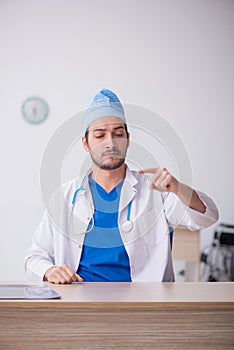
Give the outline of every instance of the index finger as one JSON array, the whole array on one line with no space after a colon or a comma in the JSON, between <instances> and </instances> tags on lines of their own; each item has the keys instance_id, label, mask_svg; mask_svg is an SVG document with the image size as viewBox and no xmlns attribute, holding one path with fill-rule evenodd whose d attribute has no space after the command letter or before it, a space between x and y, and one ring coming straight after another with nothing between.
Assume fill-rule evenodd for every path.
<instances>
[{"instance_id":1,"label":"index finger","mask_svg":"<svg viewBox=\"0 0 234 350\"><path fill-rule=\"evenodd\" d=\"M77 273L76 276L78 282L82 282L83 280L82 276L81 278Z\"/></svg>"},{"instance_id":2,"label":"index finger","mask_svg":"<svg viewBox=\"0 0 234 350\"><path fill-rule=\"evenodd\" d=\"M81 282L84 280L74 271L73 271L69 265L64 264L62 267L63 267L63 268L66 272L72 279L73 282L79 281L77 282Z\"/></svg>"},{"instance_id":3,"label":"index finger","mask_svg":"<svg viewBox=\"0 0 234 350\"><path fill-rule=\"evenodd\" d=\"M73 271L69 265L64 264L62 267L63 269L72 280L74 283L77 279L75 271Z\"/></svg>"},{"instance_id":4,"label":"index finger","mask_svg":"<svg viewBox=\"0 0 234 350\"><path fill-rule=\"evenodd\" d=\"M154 174L157 170L159 168L145 168L147 169L142 169L137 171L137 173L141 174L145 173Z\"/></svg>"}]
</instances>

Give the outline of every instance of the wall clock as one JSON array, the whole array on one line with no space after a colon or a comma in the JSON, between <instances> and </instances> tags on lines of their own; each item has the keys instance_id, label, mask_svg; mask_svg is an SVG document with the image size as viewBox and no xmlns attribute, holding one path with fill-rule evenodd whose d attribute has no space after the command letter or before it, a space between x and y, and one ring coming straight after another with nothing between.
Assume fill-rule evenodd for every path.
<instances>
[{"instance_id":1,"label":"wall clock","mask_svg":"<svg viewBox=\"0 0 234 350\"><path fill-rule=\"evenodd\" d=\"M49 112L49 108L48 105L45 100L39 97L33 96L28 98L27 98L22 105L21 109L24 119L30 123L34 124L38 124L44 121L47 117Z\"/></svg>"}]
</instances>

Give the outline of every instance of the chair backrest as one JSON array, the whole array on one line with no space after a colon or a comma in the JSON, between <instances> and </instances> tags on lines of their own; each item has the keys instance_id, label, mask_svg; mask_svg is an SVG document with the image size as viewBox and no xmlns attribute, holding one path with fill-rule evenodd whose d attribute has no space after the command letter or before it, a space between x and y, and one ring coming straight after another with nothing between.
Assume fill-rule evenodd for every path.
<instances>
[{"instance_id":1,"label":"chair backrest","mask_svg":"<svg viewBox=\"0 0 234 350\"><path fill-rule=\"evenodd\" d=\"M185 228L179 227L173 228L173 234L170 230L170 239L173 239L173 244L172 253L173 261L183 261L185 264L185 281L199 281L200 275L200 230L191 231ZM171 248L172 246L172 240L171 242Z\"/></svg>"}]
</instances>

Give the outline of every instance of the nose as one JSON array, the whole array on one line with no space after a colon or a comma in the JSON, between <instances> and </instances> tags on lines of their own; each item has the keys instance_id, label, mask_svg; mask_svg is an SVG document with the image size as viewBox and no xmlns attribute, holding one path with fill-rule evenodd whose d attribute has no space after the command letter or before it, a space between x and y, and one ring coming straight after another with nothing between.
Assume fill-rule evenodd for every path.
<instances>
[{"instance_id":1,"label":"nose","mask_svg":"<svg viewBox=\"0 0 234 350\"><path fill-rule=\"evenodd\" d=\"M106 139L105 146L107 149L110 149L114 147L115 143L115 141L112 135L110 134L111 135L107 135Z\"/></svg>"}]
</instances>

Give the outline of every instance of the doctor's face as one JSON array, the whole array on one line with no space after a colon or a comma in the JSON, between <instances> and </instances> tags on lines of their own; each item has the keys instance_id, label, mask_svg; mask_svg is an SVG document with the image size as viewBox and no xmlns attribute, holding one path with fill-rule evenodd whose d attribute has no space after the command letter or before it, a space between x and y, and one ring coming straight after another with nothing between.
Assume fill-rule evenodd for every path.
<instances>
[{"instance_id":1,"label":"doctor's face","mask_svg":"<svg viewBox=\"0 0 234 350\"><path fill-rule=\"evenodd\" d=\"M96 120L91 123L88 130L87 136L82 138L82 142L85 150L90 153L91 158L94 164L101 169L108 170L113 170L119 168L125 161L126 154L129 143L129 134L126 129L125 125L121 119L114 117L104 117Z\"/></svg>"}]
</instances>

